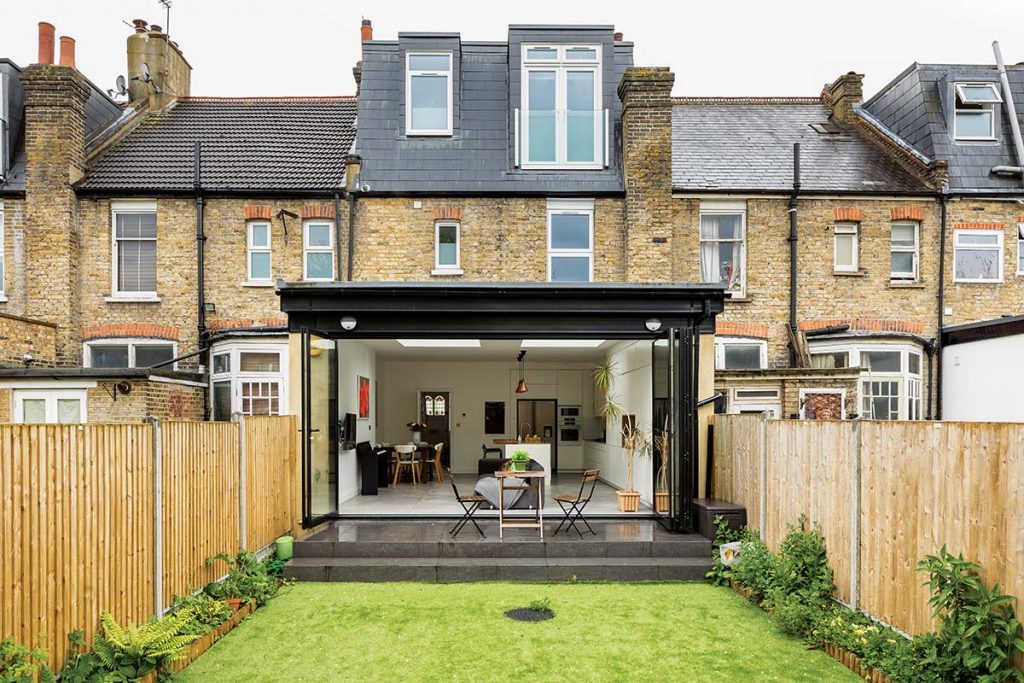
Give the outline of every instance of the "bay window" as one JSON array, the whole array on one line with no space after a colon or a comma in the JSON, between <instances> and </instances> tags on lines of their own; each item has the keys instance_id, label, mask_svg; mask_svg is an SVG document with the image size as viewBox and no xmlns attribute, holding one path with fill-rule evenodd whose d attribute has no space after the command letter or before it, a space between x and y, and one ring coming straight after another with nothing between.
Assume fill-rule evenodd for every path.
<instances>
[{"instance_id":1,"label":"bay window","mask_svg":"<svg viewBox=\"0 0 1024 683\"><path fill-rule=\"evenodd\" d=\"M891 271L890 276L892 280L916 280L918 276L919 248L919 225L915 222L900 222L891 224L891 238L890 242L891 262Z\"/></svg>"},{"instance_id":2,"label":"bay window","mask_svg":"<svg viewBox=\"0 0 1024 683\"><path fill-rule=\"evenodd\" d=\"M212 357L211 390L212 419L220 421L230 420L233 413L248 415L274 415L287 414L287 391L285 379L287 371L287 344L223 344L214 347Z\"/></svg>"},{"instance_id":3,"label":"bay window","mask_svg":"<svg viewBox=\"0 0 1024 683\"><path fill-rule=\"evenodd\" d=\"M525 168L559 167L602 168L605 164L605 114L601 106L601 63L599 46L533 46L523 46L522 68L522 114L517 110L517 131L516 152L517 164Z\"/></svg>"},{"instance_id":4,"label":"bay window","mask_svg":"<svg viewBox=\"0 0 1024 683\"><path fill-rule=\"evenodd\" d=\"M812 367L825 368L858 367L862 370L859 381L860 416L866 419L887 420L920 420L922 413L922 353L919 347L905 344L836 342L816 342L810 349Z\"/></svg>"},{"instance_id":5,"label":"bay window","mask_svg":"<svg viewBox=\"0 0 1024 683\"><path fill-rule=\"evenodd\" d=\"M406 135L451 135L453 130L453 119L452 52L407 52L406 61Z\"/></svg>"},{"instance_id":6,"label":"bay window","mask_svg":"<svg viewBox=\"0 0 1024 683\"><path fill-rule=\"evenodd\" d=\"M706 202L702 202L700 212L700 275L702 283L721 283L726 285L726 291L730 296L741 297L745 294L745 204Z\"/></svg>"},{"instance_id":7,"label":"bay window","mask_svg":"<svg viewBox=\"0 0 1024 683\"><path fill-rule=\"evenodd\" d=\"M973 230L966 229L954 231L954 282L999 282L1003 281L1002 258L1003 234L1001 230Z\"/></svg>"},{"instance_id":8,"label":"bay window","mask_svg":"<svg viewBox=\"0 0 1024 683\"><path fill-rule=\"evenodd\" d=\"M592 200L565 200L548 202L548 280L552 282L588 282L593 280L593 238L594 212Z\"/></svg>"}]
</instances>

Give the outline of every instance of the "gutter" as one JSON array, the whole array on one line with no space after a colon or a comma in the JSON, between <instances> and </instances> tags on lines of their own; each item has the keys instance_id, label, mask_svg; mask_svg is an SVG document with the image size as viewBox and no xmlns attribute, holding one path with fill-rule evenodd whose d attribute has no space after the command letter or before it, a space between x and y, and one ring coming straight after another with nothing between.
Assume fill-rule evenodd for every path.
<instances>
[{"instance_id":1,"label":"gutter","mask_svg":"<svg viewBox=\"0 0 1024 683\"><path fill-rule=\"evenodd\" d=\"M797 230L798 218L798 194L800 190L800 142L793 144L793 186L788 205L790 229L788 238L789 244L789 269L790 273L789 294L789 326L794 340L798 334L797 315L797 250L798 234ZM797 367L797 350L792 340L789 345L789 361L790 367Z\"/></svg>"}]
</instances>

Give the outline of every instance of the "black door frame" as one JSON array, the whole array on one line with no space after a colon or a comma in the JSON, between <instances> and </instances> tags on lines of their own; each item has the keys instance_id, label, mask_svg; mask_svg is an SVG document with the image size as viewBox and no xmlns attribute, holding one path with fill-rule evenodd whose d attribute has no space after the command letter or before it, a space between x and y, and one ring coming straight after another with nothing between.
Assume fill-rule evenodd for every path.
<instances>
[{"instance_id":1,"label":"black door frame","mask_svg":"<svg viewBox=\"0 0 1024 683\"><path fill-rule=\"evenodd\" d=\"M310 434L321 431L312 427L312 394L310 384L311 367L310 362L310 340L314 336L332 340L330 335L308 328L300 328L301 358L300 362L302 415L301 420L302 447L300 456L301 462L301 508L303 528L311 528L333 517L336 512L313 515L312 506L312 469L311 465L312 449ZM338 417L335 413L333 420L329 419L326 428L334 433L328 435L329 451L332 438L337 445L333 455L336 464L337 460L338 441L337 424ZM335 353L334 371L337 372L339 360L337 347ZM336 496L340 481L335 488ZM328 470L328 482L330 476Z\"/></svg>"},{"instance_id":2,"label":"black door frame","mask_svg":"<svg viewBox=\"0 0 1024 683\"><path fill-rule=\"evenodd\" d=\"M700 334L713 333L715 316L724 309L724 288L720 285L607 283L558 284L550 283L484 283L362 282L288 283L279 280L277 290L290 332L304 332L302 370L304 383L308 367L309 334L335 339L428 338L457 338L642 339L653 340L669 328L680 332L672 404L679 419L674 448L679 457L678 504L671 508L668 524L673 530L688 531L694 528L693 500L698 487L698 395ZM303 525L318 523L309 513L310 475L304 454L303 467ZM306 437L311 429L308 392L303 389L303 430Z\"/></svg>"}]
</instances>

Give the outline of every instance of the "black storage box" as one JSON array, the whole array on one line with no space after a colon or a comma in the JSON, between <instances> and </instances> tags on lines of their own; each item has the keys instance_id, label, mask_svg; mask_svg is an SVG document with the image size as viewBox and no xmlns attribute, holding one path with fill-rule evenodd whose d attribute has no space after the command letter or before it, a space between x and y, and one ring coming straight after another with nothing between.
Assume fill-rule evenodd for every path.
<instances>
[{"instance_id":1,"label":"black storage box","mask_svg":"<svg viewBox=\"0 0 1024 683\"><path fill-rule=\"evenodd\" d=\"M747 520L745 506L718 499L694 499L696 513L697 533L713 541L715 537L714 519L718 516L726 518L729 522L730 528L738 530L746 525Z\"/></svg>"}]
</instances>

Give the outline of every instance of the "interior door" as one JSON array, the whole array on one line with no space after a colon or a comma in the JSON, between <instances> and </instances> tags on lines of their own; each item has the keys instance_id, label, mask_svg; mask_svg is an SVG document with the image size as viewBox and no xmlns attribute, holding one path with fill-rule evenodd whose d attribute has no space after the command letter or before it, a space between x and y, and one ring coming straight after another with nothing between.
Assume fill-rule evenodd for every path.
<instances>
[{"instance_id":1,"label":"interior door","mask_svg":"<svg viewBox=\"0 0 1024 683\"><path fill-rule=\"evenodd\" d=\"M445 467L450 467L451 437L451 397L449 391L420 391L420 421L426 425L426 429L423 435L423 439L432 445L444 442L445 446L442 455L442 462Z\"/></svg>"},{"instance_id":2,"label":"interior door","mask_svg":"<svg viewBox=\"0 0 1024 683\"><path fill-rule=\"evenodd\" d=\"M303 526L307 528L316 525L326 517L336 512L338 487L338 370L337 347L336 341L304 330L301 336L302 348L302 428L303 435L302 470L302 508Z\"/></svg>"}]
</instances>

